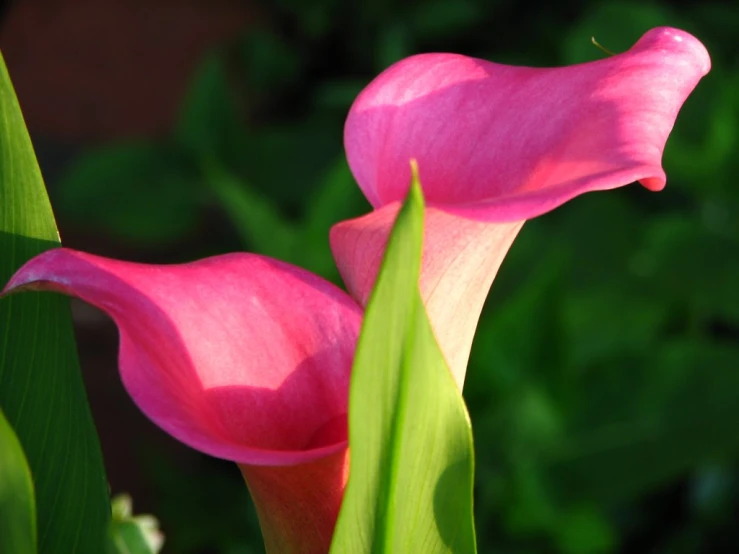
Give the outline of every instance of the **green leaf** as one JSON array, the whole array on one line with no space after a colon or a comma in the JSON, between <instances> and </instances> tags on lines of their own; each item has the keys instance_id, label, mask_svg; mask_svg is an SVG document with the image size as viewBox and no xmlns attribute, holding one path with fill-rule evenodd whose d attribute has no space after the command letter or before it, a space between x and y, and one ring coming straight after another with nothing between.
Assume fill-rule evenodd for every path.
<instances>
[{"instance_id":1,"label":"green leaf","mask_svg":"<svg viewBox=\"0 0 739 554\"><path fill-rule=\"evenodd\" d=\"M593 3L591 8L572 26L561 42L564 63L571 64L600 59L608 55L592 44L591 37L595 38L602 46L615 53L626 51L649 29L663 25L668 25L686 28L685 22L668 7L661 4L651 2L611 1L600 3Z\"/></svg>"},{"instance_id":2,"label":"green leaf","mask_svg":"<svg viewBox=\"0 0 739 554\"><path fill-rule=\"evenodd\" d=\"M110 512L105 475L99 444L87 402L77 359L68 302L65 298L31 292L0 299L0 404L23 446L34 478L38 516L39 551L43 554L58 553L100 554L105 549L105 534ZM59 246L59 236L30 140L4 63L0 57L0 282L4 283L25 261L47 249Z\"/></svg>"},{"instance_id":3,"label":"green leaf","mask_svg":"<svg viewBox=\"0 0 739 554\"><path fill-rule=\"evenodd\" d=\"M566 322L568 340L563 343L572 345L573 361L577 367L586 367L590 364L627 353L645 352L654 344L663 328L668 323L670 314L669 309L670 305L657 295L644 293L634 286L632 291L622 291L613 286L596 288L576 291L570 294L569 301L564 304L564 318ZM607 315L607 317L599 317L595 326L594 321L598 313Z\"/></svg>"},{"instance_id":4,"label":"green leaf","mask_svg":"<svg viewBox=\"0 0 739 554\"><path fill-rule=\"evenodd\" d=\"M416 175L409 195L396 221L379 276L367 308L353 368L350 392L349 439L352 460L349 480L331 548L332 553L374 554L403 552L444 553L476 553L472 505L473 452L470 422L462 399L436 342L425 312L418 287L423 223L423 200Z\"/></svg>"},{"instance_id":5,"label":"green leaf","mask_svg":"<svg viewBox=\"0 0 739 554\"><path fill-rule=\"evenodd\" d=\"M199 204L196 191L195 170L188 167L182 156L171 148L146 142L129 142L91 152L75 164L59 185L55 201L60 213L129 241L136 241L147 244L171 242L197 229Z\"/></svg>"},{"instance_id":6,"label":"green leaf","mask_svg":"<svg viewBox=\"0 0 739 554\"><path fill-rule=\"evenodd\" d=\"M377 50L375 56L376 60L375 64L378 71L381 71L398 61L412 53L411 35L405 22L400 19L386 22L381 28L376 48Z\"/></svg>"},{"instance_id":7,"label":"green leaf","mask_svg":"<svg viewBox=\"0 0 739 554\"><path fill-rule=\"evenodd\" d=\"M243 176L250 185L291 213L300 213L304 207L304 199L330 169L341 152L341 140L344 116L339 117L317 114L289 124L274 123L270 125L251 129L237 142L232 142L228 155L219 160L238 175Z\"/></svg>"},{"instance_id":8,"label":"green leaf","mask_svg":"<svg viewBox=\"0 0 739 554\"><path fill-rule=\"evenodd\" d=\"M236 96L231 89L227 74L226 63L223 56L213 52L205 56L198 65L184 98L175 129L175 141L194 155L220 155L228 150L229 142L240 140L241 128L242 123L236 101Z\"/></svg>"},{"instance_id":9,"label":"green leaf","mask_svg":"<svg viewBox=\"0 0 739 554\"><path fill-rule=\"evenodd\" d=\"M300 76L306 65L302 59L304 51L294 46L284 38L271 32L257 28L244 35L240 51L243 66L248 76L249 89L253 93L268 95L276 94L292 85ZM313 13L323 20L324 14L319 13L323 10L317 10L319 14Z\"/></svg>"},{"instance_id":10,"label":"green leaf","mask_svg":"<svg viewBox=\"0 0 739 554\"><path fill-rule=\"evenodd\" d=\"M469 372L474 384L466 390L467 398L479 397L484 404L490 399L491 389L498 391L510 398L500 398L503 402L509 400L520 405L520 400L513 392L527 373L536 372L537 376L547 375L555 383L561 381L568 356L565 346L560 310L563 295L562 276L566 258L556 251L537 260L537 272L529 273L525 285L514 291L510 291L496 303L496 308L479 322L480 336L496 337L492 340L479 341L474 347L471 362L479 371Z\"/></svg>"},{"instance_id":11,"label":"green leaf","mask_svg":"<svg viewBox=\"0 0 739 554\"><path fill-rule=\"evenodd\" d=\"M203 160L202 167L205 178L247 249L290 262L334 281L338 281L339 276L326 238L332 225L337 221L360 215L360 207L366 203L357 187L352 185L352 177L345 159L342 158L327 171L313 194L306 200L303 219L296 222L288 219L275 203L254 187L250 186L213 160Z\"/></svg>"},{"instance_id":12,"label":"green leaf","mask_svg":"<svg viewBox=\"0 0 739 554\"><path fill-rule=\"evenodd\" d=\"M160 531L157 519L149 515L133 516L132 503L131 497L127 495L120 495L112 500L112 508L113 518L111 522L110 534L111 538L109 554L158 554L163 546L164 538Z\"/></svg>"},{"instance_id":13,"label":"green leaf","mask_svg":"<svg viewBox=\"0 0 739 554\"><path fill-rule=\"evenodd\" d=\"M471 0L431 0L423 3L413 12L411 24L416 36L421 39L437 41L446 38L468 33L475 24L483 19L482 8L482 3Z\"/></svg>"},{"instance_id":14,"label":"green leaf","mask_svg":"<svg viewBox=\"0 0 739 554\"><path fill-rule=\"evenodd\" d=\"M611 503L632 499L681 474L707 463L734 459L739 452L739 438L734 425L739 417L739 373L736 362L739 357L739 350L735 345L681 340L666 345L656 351L638 372L644 377L631 379L631 387L611 410L592 411L587 420L591 428L572 433L566 441L539 453L539 463L564 498ZM591 390L595 398L603 398L601 391ZM613 392L614 386L604 385L605 389Z\"/></svg>"},{"instance_id":15,"label":"green leaf","mask_svg":"<svg viewBox=\"0 0 739 554\"><path fill-rule=\"evenodd\" d=\"M678 178L674 180L686 193L700 197L705 196L705 189L718 190L725 187L724 181L728 172L726 163L732 160L737 148L738 133L735 122L739 111L739 103L736 98L738 80L715 63L710 78L704 82L690 95L681 109L679 122L665 149L664 158L664 166L667 174ZM702 182L701 188L694 187L696 182ZM733 187L734 182L732 179L729 186Z\"/></svg>"},{"instance_id":16,"label":"green leaf","mask_svg":"<svg viewBox=\"0 0 739 554\"><path fill-rule=\"evenodd\" d=\"M339 78L335 79L328 79L317 83L311 95L313 103L317 109L324 109L324 108L341 110L345 112L349 109L355 99L362 90L367 84L365 80L348 78Z\"/></svg>"},{"instance_id":17,"label":"green leaf","mask_svg":"<svg viewBox=\"0 0 739 554\"><path fill-rule=\"evenodd\" d=\"M286 220L274 204L258 191L247 185L215 161L206 159L202 162L202 169L206 180L247 248L256 252L285 260L291 260L298 238L297 230Z\"/></svg>"},{"instance_id":18,"label":"green leaf","mask_svg":"<svg viewBox=\"0 0 739 554\"><path fill-rule=\"evenodd\" d=\"M646 275L652 278L653 288L652 295L658 301L674 310L682 305L687 309L695 326L710 327L711 320L717 316L735 324L739 324L739 297L736 293L739 276L739 257L735 256L739 248L739 238L715 233L699 220L682 216L664 216L654 219L645 237L645 247L640 255L647 261L644 268Z\"/></svg>"},{"instance_id":19,"label":"green leaf","mask_svg":"<svg viewBox=\"0 0 739 554\"><path fill-rule=\"evenodd\" d=\"M32 478L22 447L2 411L0 411L0 539L3 554L35 554L37 550L36 521L36 510Z\"/></svg>"},{"instance_id":20,"label":"green leaf","mask_svg":"<svg viewBox=\"0 0 739 554\"><path fill-rule=\"evenodd\" d=\"M300 255L293 263L336 282L340 282L340 277L327 240L331 228L336 222L360 216L370 208L360 189L354 184L354 180L344 156L342 156L324 175L315 191L306 201L303 220L301 227L299 248L296 253Z\"/></svg>"},{"instance_id":21,"label":"green leaf","mask_svg":"<svg viewBox=\"0 0 739 554\"><path fill-rule=\"evenodd\" d=\"M558 519L557 523L552 529L559 551L565 554L593 554L613 552L616 541L612 530L603 516L593 506L584 506L563 512Z\"/></svg>"}]
</instances>

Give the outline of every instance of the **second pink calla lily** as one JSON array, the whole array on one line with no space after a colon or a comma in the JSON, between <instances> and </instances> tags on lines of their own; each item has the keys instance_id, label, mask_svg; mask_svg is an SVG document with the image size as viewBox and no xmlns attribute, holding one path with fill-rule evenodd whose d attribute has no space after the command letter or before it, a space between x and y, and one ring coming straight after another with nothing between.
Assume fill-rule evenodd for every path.
<instances>
[{"instance_id":1,"label":"second pink calla lily","mask_svg":"<svg viewBox=\"0 0 739 554\"><path fill-rule=\"evenodd\" d=\"M117 324L120 335L119 367L123 384L140 409L162 429L194 449L238 463L254 498L269 553L318 554L328 552L348 473L347 421L349 377L362 316L360 307L341 290L311 273L278 261L251 254L231 254L182 265L156 266L122 262L62 248L44 252L22 267L5 287L4 294L30 289L56 291L82 299L106 312Z\"/></svg>"},{"instance_id":2,"label":"second pink calla lily","mask_svg":"<svg viewBox=\"0 0 739 554\"><path fill-rule=\"evenodd\" d=\"M374 282L393 218L410 180L410 159L417 160L427 204L425 247L420 286L434 331L460 388L463 384L471 344L478 317L498 267L524 221L547 212L583 192L615 188L638 180L650 190L661 190L666 181L660 158L682 103L710 68L710 59L703 45L690 34L669 27L650 30L629 51L595 62L559 68L532 68L507 66L454 54L425 54L401 60L377 77L355 100L345 126L345 146L351 171L375 211L367 216L338 224L331 231L331 246L339 269L351 294L363 305Z\"/></svg>"}]
</instances>

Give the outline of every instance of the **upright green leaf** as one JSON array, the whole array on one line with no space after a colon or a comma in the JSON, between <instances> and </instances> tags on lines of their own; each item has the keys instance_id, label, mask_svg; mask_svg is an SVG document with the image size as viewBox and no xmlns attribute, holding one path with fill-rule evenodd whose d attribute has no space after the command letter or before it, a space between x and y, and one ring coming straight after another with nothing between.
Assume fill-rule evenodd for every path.
<instances>
[{"instance_id":1,"label":"upright green leaf","mask_svg":"<svg viewBox=\"0 0 739 554\"><path fill-rule=\"evenodd\" d=\"M30 293L0 299L0 405L16 432L26 454L35 483L38 512L39 551L43 554L52 553L99 554L105 550L105 533L110 514L107 487L99 444L89 409L78 365L67 298ZM4 63L0 57L0 282L4 283L21 264L42 251L59 245L59 238L44 185L27 131Z\"/></svg>"},{"instance_id":2,"label":"upright green leaf","mask_svg":"<svg viewBox=\"0 0 739 554\"><path fill-rule=\"evenodd\" d=\"M37 550L36 525L36 513L32 477L21 446L13 430L10 426L2 411L0 411L0 551L4 554L35 554Z\"/></svg>"},{"instance_id":3,"label":"upright green leaf","mask_svg":"<svg viewBox=\"0 0 739 554\"><path fill-rule=\"evenodd\" d=\"M379 276L367 308L353 368L350 392L349 441L351 452L350 477L331 549L332 553L372 554L410 552L463 554L476 552L472 507L473 454L470 422L462 399L433 335L418 289L423 223L423 201L418 180L415 175L410 192L395 224Z\"/></svg>"}]
</instances>

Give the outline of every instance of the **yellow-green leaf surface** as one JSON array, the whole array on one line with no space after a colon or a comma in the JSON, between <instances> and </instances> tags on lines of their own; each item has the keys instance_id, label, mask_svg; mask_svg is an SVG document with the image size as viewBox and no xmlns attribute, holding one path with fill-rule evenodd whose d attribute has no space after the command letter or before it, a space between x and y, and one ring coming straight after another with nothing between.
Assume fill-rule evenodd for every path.
<instances>
[{"instance_id":1,"label":"yellow-green leaf surface","mask_svg":"<svg viewBox=\"0 0 739 554\"><path fill-rule=\"evenodd\" d=\"M38 546L41 554L99 554L105 551L107 526L110 516L107 486L99 443L89 410L76 354L68 300L53 294L26 293L0 299L0 405L23 447L35 482L38 519ZM59 245L59 237L40 171L4 61L0 57L0 284L4 284L23 263L40 252Z\"/></svg>"},{"instance_id":2,"label":"yellow-green leaf surface","mask_svg":"<svg viewBox=\"0 0 739 554\"><path fill-rule=\"evenodd\" d=\"M21 446L13 430L0 409L0 553L5 554L33 554L37 553L36 532L36 516L33 486L30 471Z\"/></svg>"},{"instance_id":3,"label":"yellow-green leaf surface","mask_svg":"<svg viewBox=\"0 0 739 554\"><path fill-rule=\"evenodd\" d=\"M464 553L476 553L472 508L473 450L470 422L462 399L433 335L418 289L423 228L423 197L415 176L412 187L394 226L379 276L367 308L353 368L350 392L349 437L351 457L350 476L331 548L331 554Z\"/></svg>"}]
</instances>

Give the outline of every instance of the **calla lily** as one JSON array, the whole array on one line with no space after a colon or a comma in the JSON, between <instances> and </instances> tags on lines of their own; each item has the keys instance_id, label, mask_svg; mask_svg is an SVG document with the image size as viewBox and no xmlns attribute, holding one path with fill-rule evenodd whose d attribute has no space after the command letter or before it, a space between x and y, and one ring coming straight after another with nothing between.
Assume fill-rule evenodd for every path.
<instances>
[{"instance_id":1,"label":"calla lily","mask_svg":"<svg viewBox=\"0 0 739 554\"><path fill-rule=\"evenodd\" d=\"M337 265L351 295L364 305L372 287L395 214L410 182L410 159L417 160L427 205L424 254L420 287L434 331L460 388L463 384L472 338L482 306L498 267L524 221L544 213L584 192L614 188L638 181L654 192L664 187L666 179L661 164L662 152L681 106L711 64L704 46L695 37L676 29L660 28L649 31L627 52L594 62L559 68L512 67L454 54L425 54L404 59L387 69L365 88L353 104L345 126L345 149L354 177L375 211L365 216L335 225L331 232L331 245Z\"/></svg>"},{"instance_id":2,"label":"calla lily","mask_svg":"<svg viewBox=\"0 0 739 554\"><path fill-rule=\"evenodd\" d=\"M307 271L257 255L231 254L182 265L155 266L122 262L61 248L45 252L24 265L4 288L3 295L28 289L55 291L80 298L106 312L117 324L120 335L119 367L123 383L140 409L161 428L190 447L238 463L255 501L268 552L318 554L328 552L348 473L347 420L349 376L363 311L345 292Z\"/></svg>"}]
</instances>

